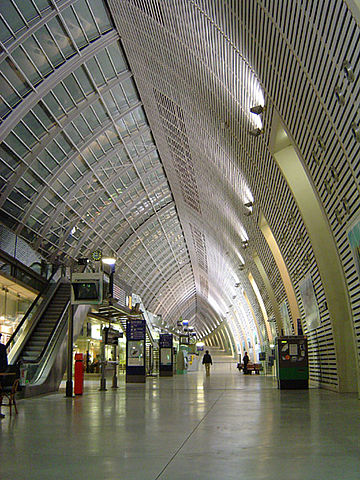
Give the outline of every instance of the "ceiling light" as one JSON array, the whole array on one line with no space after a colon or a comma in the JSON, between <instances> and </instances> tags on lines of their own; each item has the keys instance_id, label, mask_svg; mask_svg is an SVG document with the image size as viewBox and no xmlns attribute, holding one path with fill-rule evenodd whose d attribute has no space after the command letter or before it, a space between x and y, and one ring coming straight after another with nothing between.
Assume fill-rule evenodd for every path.
<instances>
[{"instance_id":1,"label":"ceiling light","mask_svg":"<svg viewBox=\"0 0 360 480\"><path fill-rule=\"evenodd\" d=\"M103 259L102 257L102 262L107 265L115 265L116 263L116 259L113 257L104 257Z\"/></svg>"}]
</instances>

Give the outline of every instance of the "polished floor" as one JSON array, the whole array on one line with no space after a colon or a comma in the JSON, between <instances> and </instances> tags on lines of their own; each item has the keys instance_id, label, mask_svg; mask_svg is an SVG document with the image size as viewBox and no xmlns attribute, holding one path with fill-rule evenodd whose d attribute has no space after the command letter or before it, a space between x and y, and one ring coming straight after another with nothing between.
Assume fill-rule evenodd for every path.
<instances>
[{"instance_id":1,"label":"polished floor","mask_svg":"<svg viewBox=\"0 0 360 480\"><path fill-rule=\"evenodd\" d=\"M169 378L148 378L146 385L126 385L120 380L118 389L99 393L97 384L87 382L84 396L66 399L63 392L19 401L19 414L10 418L7 409L2 409L6 416L0 423L0 480L87 479L120 480L261 480L360 480L360 402L354 394L340 395L325 390L311 389L307 391L278 391L273 378L262 376L243 376L236 370L235 365L217 362L208 379L202 371Z\"/></svg>"}]
</instances>

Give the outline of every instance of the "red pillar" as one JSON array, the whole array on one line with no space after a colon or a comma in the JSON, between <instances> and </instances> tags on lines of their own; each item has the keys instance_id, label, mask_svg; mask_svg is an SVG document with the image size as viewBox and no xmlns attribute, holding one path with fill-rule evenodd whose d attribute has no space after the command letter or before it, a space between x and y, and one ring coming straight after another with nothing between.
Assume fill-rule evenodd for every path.
<instances>
[{"instance_id":1,"label":"red pillar","mask_svg":"<svg viewBox=\"0 0 360 480\"><path fill-rule=\"evenodd\" d=\"M75 354L75 362L74 383L74 391L75 395L82 395L83 393L84 370L83 365L83 355L82 353L79 353Z\"/></svg>"}]
</instances>

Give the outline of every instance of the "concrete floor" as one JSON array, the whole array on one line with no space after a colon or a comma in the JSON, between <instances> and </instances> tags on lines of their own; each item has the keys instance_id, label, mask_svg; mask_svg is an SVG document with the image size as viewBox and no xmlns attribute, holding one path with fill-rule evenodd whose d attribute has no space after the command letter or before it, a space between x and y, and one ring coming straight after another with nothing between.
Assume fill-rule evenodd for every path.
<instances>
[{"instance_id":1,"label":"concrete floor","mask_svg":"<svg viewBox=\"0 0 360 480\"><path fill-rule=\"evenodd\" d=\"M342 395L323 390L313 389L306 391L278 391L273 378L261 376L244 376L237 371L234 364L216 364L209 379L202 372L167 378L148 378L146 385L125 385L122 376L118 390L97 391L98 385L88 381L84 396L66 400L63 392L19 401L19 414L10 418L7 409L2 408L7 417L0 422L0 480L86 479L121 480L236 480L340 480L360 480L360 402L354 394Z\"/></svg>"}]
</instances>

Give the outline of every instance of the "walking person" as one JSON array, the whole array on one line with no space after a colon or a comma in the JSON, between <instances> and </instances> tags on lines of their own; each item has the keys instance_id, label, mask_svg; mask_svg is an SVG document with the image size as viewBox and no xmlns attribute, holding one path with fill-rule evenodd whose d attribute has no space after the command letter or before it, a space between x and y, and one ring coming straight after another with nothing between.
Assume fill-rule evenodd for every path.
<instances>
[{"instance_id":1,"label":"walking person","mask_svg":"<svg viewBox=\"0 0 360 480\"><path fill-rule=\"evenodd\" d=\"M246 374L248 373L247 366L249 362L249 357L246 351L243 358L243 365L244 365L243 369L243 373Z\"/></svg>"},{"instance_id":2,"label":"walking person","mask_svg":"<svg viewBox=\"0 0 360 480\"><path fill-rule=\"evenodd\" d=\"M203 365L205 365L206 375L207 376L211 375L210 374L210 365L212 365L212 360L211 355L210 355L208 350L206 350L206 352L204 355L202 362Z\"/></svg>"}]
</instances>

